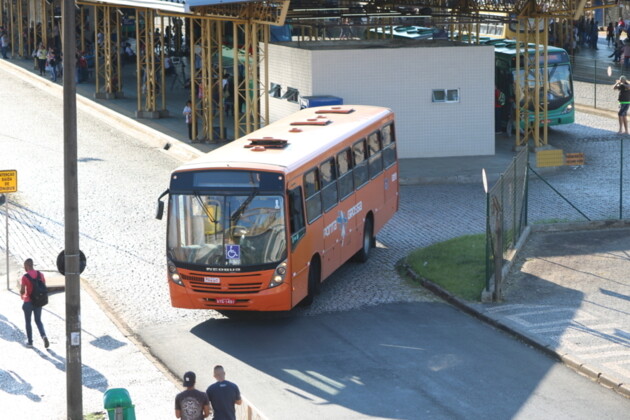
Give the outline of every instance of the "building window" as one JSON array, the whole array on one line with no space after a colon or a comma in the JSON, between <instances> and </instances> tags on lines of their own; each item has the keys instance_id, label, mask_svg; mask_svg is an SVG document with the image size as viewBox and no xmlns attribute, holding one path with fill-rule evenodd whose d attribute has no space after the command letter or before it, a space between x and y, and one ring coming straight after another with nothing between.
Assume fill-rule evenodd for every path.
<instances>
[{"instance_id":1,"label":"building window","mask_svg":"<svg viewBox=\"0 0 630 420\"><path fill-rule=\"evenodd\" d=\"M280 84L272 83L271 82L271 87L269 91L269 96L272 97L277 98L281 98L281 89L282 89Z\"/></svg>"},{"instance_id":2,"label":"building window","mask_svg":"<svg viewBox=\"0 0 630 420\"><path fill-rule=\"evenodd\" d=\"M298 103L299 99L299 92L298 90L294 88L288 87L286 92L283 94L281 98L293 103Z\"/></svg>"},{"instance_id":3,"label":"building window","mask_svg":"<svg viewBox=\"0 0 630 420\"><path fill-rule=\"evenodd\" d=\"M460 101L459 89L432 89L432 102L437 102L456 103Z\"/></svg>"}]
</instances>

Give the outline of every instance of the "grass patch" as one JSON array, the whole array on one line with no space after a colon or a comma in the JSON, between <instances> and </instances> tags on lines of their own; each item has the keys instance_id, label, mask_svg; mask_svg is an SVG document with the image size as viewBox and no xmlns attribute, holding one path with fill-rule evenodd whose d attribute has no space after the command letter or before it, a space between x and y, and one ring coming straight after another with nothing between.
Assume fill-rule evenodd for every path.
<instances>
[{"instance_id":1,"label":"grass patch","mask_svg":"<svg viewBox=\"0 0 630 420\"><path fill-rule=\"evenodd\" d=\"M407 264L419 275L439 285L453 294L466 300L479 301L485 284L485 234L478 234L459 237L416 250L409 254L406 259Z\"/></svg>"}]
</instances>

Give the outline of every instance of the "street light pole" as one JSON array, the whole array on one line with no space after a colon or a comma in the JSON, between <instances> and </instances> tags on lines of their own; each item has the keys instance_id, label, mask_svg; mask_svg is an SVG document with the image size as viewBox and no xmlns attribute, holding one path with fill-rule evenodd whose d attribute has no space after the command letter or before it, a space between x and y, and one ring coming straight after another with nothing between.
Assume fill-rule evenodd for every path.
<instances>
[{"instance_id":1,"label":"street light pole","mask_svg":"<svg viewBox=\"0 0 630 420\"><path fill-rule=\"evenodd\" d=\"M79 247L77 150L76 85L75 81L76 61L75 0L64 0L62 13L63 31L63 65L64 161L65 237L66 320L66 356L67 419L72 420L83 420L81 341Z\"/></svg>"}]
</instances>

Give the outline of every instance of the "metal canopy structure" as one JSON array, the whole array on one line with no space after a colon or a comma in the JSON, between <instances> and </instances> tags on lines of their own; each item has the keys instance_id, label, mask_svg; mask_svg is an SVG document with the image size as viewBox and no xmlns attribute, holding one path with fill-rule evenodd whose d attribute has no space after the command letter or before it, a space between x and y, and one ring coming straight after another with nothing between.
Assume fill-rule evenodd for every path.
<instances>
[{"instance_id":1,"label":"metal canopy structure","mask_svg":"<svg viewBox=\"0 0 630 420\"><path fill-rule=\"evenodd\" d=\"M567 37L574 21L593 7L592 0L342 0L327 1L315 0L198 0L180 1L158 0L77 0L80 10L78 26L80 46L85 50L86 40L82 24L89 13L94 21L96 95L107 98L120 97L122 76L120 48L113 40L121 33L120 11L134 9L137 22L144 22L136 27L137 49L138 117L157 118L167 115L166 110L164 68L165 46L153 36L154 23L165 17L176 17L185 23L187 41L190 45L190 94L194 109L193 116L195 135L198 140L213 140L224 137L227 121L224 117L227 96L231 101L235 137L239 137L265 124L269 115L261 115L261 101L268 101L268 82L259 80L262 66L267 66L266 56L270 25L282 25L286 22L297 25L347 18L365 18L382 26L408 15L429 17L433 22L448 23L452 34L479 34L479 23L490 20L515 22L520 29L516 45L521 52L529 43L547 45L547 33L535 30L542 25L547 28L551 19L562 27ZM56 10L60 9L61 0L0 0L0 25L8 27L13 54L27 58L32 47L40 42L49 44L57 39L61 19ZM524 136L517 135L517 145L526 145L532 137L536 146L547 145L545 102L547 83L542 79L533 81L541 90L534 89L536 98L520 98L540 105L533 122L523 117ZM225 71L221 50L227 44L233 49L232 69L234 90L227 93L222 84ZM617 7L617 0L603 0L596 7ZM528 70L527 59L518 62L519 69ZM536 64L540 54L546 55L546 49L536 49ZM542 139L538 126L542 114ZM468 42L474 42L475 37L468 35ZM544 71L547 62L543 58Z\"/></svg>"}]
</instances>

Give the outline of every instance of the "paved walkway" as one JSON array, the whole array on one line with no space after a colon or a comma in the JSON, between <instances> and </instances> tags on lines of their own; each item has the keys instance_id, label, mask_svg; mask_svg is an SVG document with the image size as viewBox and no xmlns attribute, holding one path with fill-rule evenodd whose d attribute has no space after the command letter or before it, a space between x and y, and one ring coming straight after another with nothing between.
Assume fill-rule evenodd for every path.
<instances>
[{"instance_id":1,"label":"paved walkway","mask_svg":"<svg viewBox=\"0 0 630 420\"><path fill-rule=\"evenodd\" d=\"M630 281L626 276L630 251L628 232L608 229L584 234L579 231L560 234L534 233L522 255L523 260L516 265L520 270L509 279L504 303L491 305L461 303L464 308L561 358L567 364L625 395L630 396L630 368L626 363L629 359L630 327L627 305L630 294ZM164 379L164 375L104 313L108 309L100 307L84 290L82 316L84 325L91 326L84 334L84 407L101 407L102 391L110 387L122 386L129 389L133 400L138 402L138 418L162 418L172 410L172 397L178 388L173 382ZM1 407L13 407L20 412L7 414L9 418L30 417L64 418L64 340L62 332L52 337L51 349L45 350L38 340L34 350L23 348L24 337L19 299L15 291L0 291L0 339L0 352L5 362L0 369ZM134 121L136 102L133 89L126 82L125 99L94 101L115 112L103 116L141 135L154 135L157 142L167 142L180 153L192 156L212 149L216 145L187 145L185 125L178 112L185 102L186 92L177 86L169 96L173 116L157 120ZM479 157L402 160L401 178L410 182L470 181L478 177L482 166L488 168L490 173L500 173L512 158L511 141L499 138L496 157ZM32 69L31 60L0 61L0 72L15 72L43 89L59 94L60 86L41 80ZM51 331L64 331L63 295L54 295L44 313L44 322ZM78 85L78 93L89 99L93 98L93 84ZM558 262L557 257L571 253L574 247L581 247L572 260ZM26 351L33 351L40 358L23 363ZM0 280L7 275L3 257L0 266ZM13 263L9 269L14 280L19 268Z\"/></svg>"}]
</instances>

